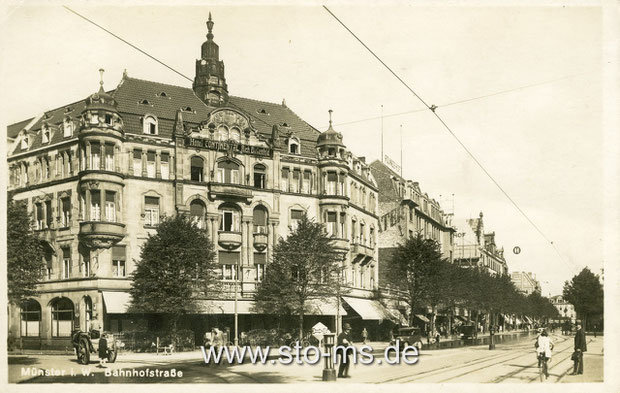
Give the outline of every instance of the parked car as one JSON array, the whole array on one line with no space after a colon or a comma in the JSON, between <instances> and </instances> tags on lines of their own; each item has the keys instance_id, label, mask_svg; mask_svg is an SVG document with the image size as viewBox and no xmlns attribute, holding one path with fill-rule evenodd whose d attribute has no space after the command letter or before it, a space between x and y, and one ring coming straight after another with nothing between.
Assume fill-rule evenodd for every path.
<instances>
[{"instance_id":1,"label":"parked car","mask_svg":"<svg viewBox=\"0 0 620 393\"><path fill-rule=\"evenodd\" d=\"M466 324L468 325L461 325L457 327L456 332L457 330L457 335L462 339L472 339L477 337L477 330L475 325L471 324Z\"/></svg>"},{"instance_id":2,"label":"parked car","mask_svg":"<svg viewBox=\"0 0 620 393\"><path fill-rule=\"evenodd\" d=\"M87 365L90 361L90 353L99 353L99 348L101 340L101 331L94 329L89 332L85 332L78 330L74 330L72 333L71 340L76 352L78 363ZM118 345L112 334L107 334L105 342L105 349L107 352L108 362L114 363L117 357L118 351Z\"/></svg>"},{"instance_id":3,"label":"parked car","mask_svg":"<svg viewBox=\"0 0 620 393\"><path fill-rule=\"evenodd\" d=\"M394 335L394 339L390 344L394 345L398 342L401 349L405 347L410 345L415 346L419 351L422 347L422 338L423 336L420 328L416 327L403 327L398 329L397 333Z\"/></svg>"}]
</instances>

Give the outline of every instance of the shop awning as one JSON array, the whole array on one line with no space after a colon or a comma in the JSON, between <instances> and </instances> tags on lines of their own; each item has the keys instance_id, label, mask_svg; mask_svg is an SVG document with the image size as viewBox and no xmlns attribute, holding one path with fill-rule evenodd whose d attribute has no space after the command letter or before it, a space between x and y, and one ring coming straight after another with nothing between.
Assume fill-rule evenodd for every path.
<instances>
[{"instance_id":1,"label":"shop awning","mask_svg":"<svg viewBox=\"0 0 620 393\"><path fill-rule=\"evenodd\" d=\"M200 312L206 314L235 314L235 300L203 300L200 304ZM306 315L337 315L337 309L334 301L334 304L323 300L316 299L312 299L307 302ZM252 314L261 314L254 309L255 301L245 300L237 300L237 314L243 314L247 315ZM340 305L340 315L345 316L347 315L346 311Z\"/></svg>"},{"instance_id":2,"label":"shop awning","mask_svg":"<svg viewBox=\"0 0 620 393\"><path fill-rule=\"evenodd\" d=\"M336 315L345 316L348 314L340 303L337 309L336 305L336 301L328 301L321 299L313 299L309 301L309 315ZM339 308L339 314L337 311Z\"/></svg>"},{"instance_id":3,"label":"shop awning","mask_svg":"<svg viewBox=\"0 0 620 393\"><path fill-rule=\"evenodd\" d=\"M382 305L376 300L348 297L343 297L344 301L357 313L365 320L393 320L394 316Z\"/></svg>"},{"instance_id":4,"label":"shop awning","mask_svg":"<svg viewBox=\"0 0 620 393\"><path fill-rule=\"evenodd\" d=\"M415 314L416 317L426 323L430 323L430 320L425 316L421 314Z\"/></svg>"},{"instance_id":5,"label":"shop awning","mask_svg":"<svg viewBox=\"0 0 620 393\"><path fill-rule=\"evenodd\" d=\"M409 323L407 319L399 310L395 309L389 309L388 307L387 311L393 316L393 321L403 326L409 326Z\"/></svg>"},{"instance_id":6,"label":"shop awning","mask_svg":"<svg viewBox=\"0 0 620 393\"><path fill-rule=\"evenodd\" d=\"M130 303L131 299L131 295L127 292L102 291L106 312L109 314L121 314L128 313Z\"/></svg>"}]
</instances>

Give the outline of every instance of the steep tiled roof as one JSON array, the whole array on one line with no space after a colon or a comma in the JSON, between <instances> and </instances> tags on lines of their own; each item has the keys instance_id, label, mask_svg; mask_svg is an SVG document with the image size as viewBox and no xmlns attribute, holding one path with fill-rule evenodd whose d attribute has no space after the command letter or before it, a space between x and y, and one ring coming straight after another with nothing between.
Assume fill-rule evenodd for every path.
<instances>
[{"instance_id":1,"label":"steep tiled roof","mask_svg":"<svg viewBox=\"0 0 620 393\"><path fill-rule=\"evenodd\" d=\"M17 137L19 133L24 127L28 125L29 122L33 120L33 118L32 118L7 126L7 135L9 138L13 138Z\"/></svg>"},{"instance_id":2,"label":"steep tiled roof","mask_svg":"<svg viewBox=\"0 0 620 393\"><path fill-rule=\"evenodd\" d=\"M116 89L108 92L113 95L118 104L117 109L123 120L126 133L142 134L142 117L148 114L157 116L159 137L172 137L177 111L184 108L183 120L191 126L208 119L210 112L217 108L208 106L199 99L191 88L171 85L124 76ZM272 135L272 126L277 123L280 127L280 145L285 149L287 136L293 135L300 139L302 157L316 157L316 142L320 132L304 121L285 105L233 96L229 96L228 106L244 112L252 121L253 127L266 138ZM77 117L84 108L84 99L77 102L46 112L46 116L35 123L31 129L36 131L40 129L45 120L51 125L61 125L68 107L72 110L70 114L72 118ZM29 120L10 125L7 131L10 135L18 133ZM30 150L41 147L41 135L39 132L34 138ZM52 145L62 140L62 129L53 133ZM21 147L17 145L15 153L21 152Z\"/></svg>"}]
</instances>

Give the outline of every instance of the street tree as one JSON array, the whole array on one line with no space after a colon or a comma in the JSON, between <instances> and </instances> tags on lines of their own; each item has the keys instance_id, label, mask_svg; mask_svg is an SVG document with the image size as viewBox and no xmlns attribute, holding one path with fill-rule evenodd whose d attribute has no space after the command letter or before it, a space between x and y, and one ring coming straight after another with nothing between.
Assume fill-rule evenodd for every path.
<instances>
[{"instance_id":1,"label":"street tree","mask_svg":"<svg viewBox=\"0 0 620 393\"><path fill-rule=\"evenodd\" d=\"M259 312L281 316L289 315L298 315L299 329L299 339L303 340L303 327L304 315L316 306L315 300L326 299L334 299L343 292L339 282L341 266L343 259L342 253L333 247L332 240L326 233L323 225L310 219L304 214L294 230L285 239L281 237L273 251L272 259L266 268L264 278L258 286L255 296L256 307Z\"/></svg>"},{"instance_id":2,"label":"street tree","mask_svg":"<svg viewBox=\"0 0 620 393\"><path fill-rule=\"evenodd\" d=\"M44 251L41 242L33 232L31 216L28 212L25 201L15 201L9 198L7 209L7 276L8 298L9 302L17 304L24 300L37 294L37 285L41 279L44 267Z\"/></svg>"},{"instance_id":3,"label":"street tree","mask_svg":"<svg viewBox=\"0 0 620 393\"><path fill-rule=\"evenodd\" d=\"M173 331L176 331L176 325L182 314L200 311L198 300L217 293L219 288L219 280L213 247L206 230L199 228L195 222L185 215L177 215L170 218L164 218L157 228L156 232L150 235L141 248L140 260L136 262L136 270L132 273L131 296L131 309L137 312L163 313L169 316Z\"/></svg>"},{"instance_id":4,"label":"street tree","mask_svg":"<svg viewBox=\"0 0 620 393\"><path fill-rule=\"evenodd\" d=\"M589 317L603 313L603 295L604 297L603 287L598 276L591 272L586 266L580 273L574 276L571 280L565 282L563 290L563 296L565 300L574 305L576 311L578 315L584 322L584 326Z\"/></svg>"},{"instance_id":5,"label":"street tree","mask_svg":"<svg viewBox=\"0 0 620 393\"><path fill-rule=\"evenodd\" d=\"M431 239L424 238L420 232L398 245L388 260L387 269L387 277L391 285L406 292L404 300L410 308L410 324L413 324L415 308L421 306L425 306L429 300L438 303L442 287L439 279L441 275L442 259L438 243Z\"/></svg>"}]
</instances>

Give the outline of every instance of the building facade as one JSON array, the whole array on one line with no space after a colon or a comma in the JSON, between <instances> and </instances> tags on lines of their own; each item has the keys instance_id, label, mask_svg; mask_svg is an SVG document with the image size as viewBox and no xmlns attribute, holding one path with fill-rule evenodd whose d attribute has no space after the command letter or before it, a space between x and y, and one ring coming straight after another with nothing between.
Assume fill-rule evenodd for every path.
<instances>
[{"instance_id":1,"label":"building facade","mask_svg":"<svg viewBox=\"0 0 620 393\"><path fill-rule=\"evenodd\" d=\"M459 220L455 220L455 225L456 229L454 247L454 262L460 266L465 267L479 267L484 269L489 273L493 275L503 275L508 274L508 267L507 262L504 256L504 251L503 247L499 248L495 242L495 232L485 233L483 217L483 213L480 212L479 217L474 219Z\"/></svg>"},{"instance_id":2,"label":"building facade","mask_svg":"<svg viewBox=\"0 0 620 393\"><path fill-rule=\"evenodd\" d=\"M575 324L577 318L577 314L573 305L567 301L560 295L557 295L550 298L551 303L555 306L558 311L560 316L565 320L569 320Z\"/></svg>"},{"instance_id":3,"label":"building facade","mask_svg":"<svg viewBox=\"0 0 620 393\"><path fill-rule=\"evenodd\" d=\"M300 118L284 104L275 104L229 95L219 48L213 40L213 22L209 16L207 40L202 46L192 89L133 78L125 73L115 90L104 91L102 79L100 90L82 100L62 106L8 127L8 135L15 140L8 157L10 193L15 200L26 200L35 220L35 230L44 245L46 268L39 296L10 308L9 335L23 338L26 346L42 348L66 347L73 327L85 330L95 327L114 332L154 329L154 319L128 314L130 277L140 256L140 248L164 216L187 213L208 232L215 248L224 290L217 299L204 299L204 313L186 321L198 338L214 325L232 327L235 291L239 297L240 331L267 326L269 318L252 312L252 297L268 266L274 245L291 231L304 213L324 224L337 249L344 254L342 280L351 289L347 296L366 303L378 286L378 188L368 165L346 148L341 134L331 128L321 133ZM307 314L333 327L334 316L346 314L345 310L326 301L312 304Z\"/></svg>"},{"instance_id":4,"label":"building facade","mask_svg":"<svg viewBox=\"0 0 620 393\"><path fill-rule=\"evenodd\" d=\"M517 289L527 295L536 292L540 294L541 292L541 287L539 282L534 275L530 272L511 272L511 279Z\"/></svg>"}]
</instances>

